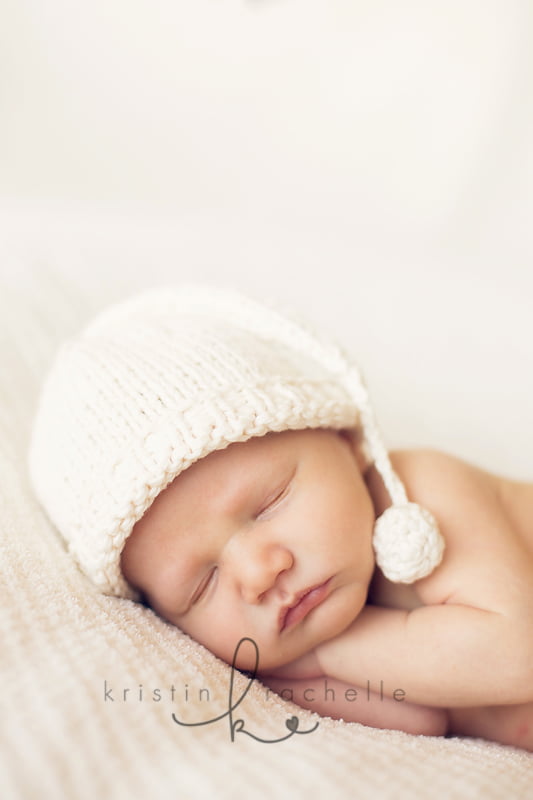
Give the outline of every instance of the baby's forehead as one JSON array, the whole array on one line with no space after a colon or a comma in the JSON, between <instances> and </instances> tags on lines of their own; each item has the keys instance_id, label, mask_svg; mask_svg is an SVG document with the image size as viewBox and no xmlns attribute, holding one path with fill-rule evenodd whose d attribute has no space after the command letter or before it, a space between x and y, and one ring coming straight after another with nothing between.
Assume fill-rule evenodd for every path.
<instances>
[{"instance_id":1,"label":"baby's forehead","mask_svg":"<svg viewBox=\"0 0 533 800\"><path fill-rule=\"evenodd\" d=\"M320 448L321 443L337 433L329 429L316 429L307 428L294 430L271 431L262 436L257 436L241 441L231 443L212 452L192 464L178 478L201 470L216 469L220 464L227 468L232 464L238 464L242 462L264 464L277 457L285 454L296 455L309 447Z\"/></svg>"},{"instance_id":2,"label":"baby's forehead","mask_svg":"<svg viewBox=\"0 0 533 800\"><path fill-rule=\"evenodd\" d=\"M173 493L181 496L189 491L196 492L201 488L209 488L212 494L215 489L222 490L229 481L246 481L250 472L256 473L277 470L289 459L294 459L306 444L310 431L296 431L270 432L262 436L228 444L226 447L220 448L195 461L175 477L159 495Z\"/></svg>"},{"instance_id":3,"label":"baby's forehead","mask_svg":"<svg viewBox=\"0 0 533 800\"><path fill-rule=\"evenodd\" d=\"M173 483L183 486L187 484L192 485L201 481L209 481L221 486L234 474L238 477L245 478L249 469L263 470L275 467L284 457L296 455L303 440L304 431L286 431L282 432L270 432L260 437L253 437L244 441L231 443L210 453L195 462L177 476Z\"/></svg>"},{"instance_id":4,"label":"baby's forehead","mask_svg":"<svg viewBox=\"0 0 533 800\"><path fill-rule=\"evenodd\" d=\"M315 459L320 459L322 453L326 453L331 445L332 439L337 437L338 432L330 429L299 429L280 432L271 432L259 437L253 437L244 441L235 442L216 450L196 461L177 476L165 491L171 488L178 496L185 496L190 493L207 497L214 497L218 493L235 491L239 485L252 485L255 480L270 477L274 478L307 454L312 452Z\"/></svg>"}]
</instances>

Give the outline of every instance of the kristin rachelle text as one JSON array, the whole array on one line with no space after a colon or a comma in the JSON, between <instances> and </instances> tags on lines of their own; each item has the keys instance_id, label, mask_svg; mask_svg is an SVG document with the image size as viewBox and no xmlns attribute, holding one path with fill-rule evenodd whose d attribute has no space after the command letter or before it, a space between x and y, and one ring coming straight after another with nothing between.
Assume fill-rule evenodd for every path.
<instances>
[{"instance_id":1,"label":"kristin rachelle text","mask_svg":"<svg viewBox=\"0 0 533 800\"><path fill-rule=\"evenodd\" d=\"M163 688L147 688L141 683L134 687L127 687L119 688L104 680L103 693L104 702L133 703L157 703L196 702L205 703L211 701L211 690L205 687L192 687L185 683L177 686L173 684ZM304 699L308 702L316 702L320 700L333 703L341 699L350 702L370 702L383 701L386 696L391 697L398 702L405 701L405 692L401 688L386 692L383 680L373 685L369 679L364 687L348 687L343 692L339 692L327 684L329 680L325 677L320 688L316 686L304 688L301 692ZM274 693L267 687L261 686L265 693L265 697L268 701L271 695L280 695L283 699L293 702L294 690L289 686Z\"/></svg>"},{"instance_id":2,"label":"kristin rachelle text","mask_svg":"<svg viewBox=\"0 0 533 800\"><path fill-rule=\"evenodd\" d=\"M213 718L191 722L180 719L173 711L171 715L174 722L181 727L202 727L228 719L231 741L234 742L236 733L244 734L256 741L269 744L283 742L295 735L304 735L314 732L319 726L318 722L312 727L306 730L300 730L298 717L292 716L285 720L285 728L290 732L276 739L265 739L248 730L244 718L234 719L234 712L241 704L255 680L259 663L259 653L256 642L245 636L237 643L231 667L227 710ZM104 702L145 702L160 703L165 697L172 703L176 702L178 691L174 683L165 691L157 687L147 691L141 683L134 689L129 687L118 690L104 680ZM241 646L253 646L255 658L254 670L241 673L248 681L243 691L235 696L235 674L240 671L235 668L238 652ZM361 696L366 696L367 703L378 697L381 702L385 699L384 681L379 681L379 689L377 693L372 690L370 681L367 681L366 691L351 686L343 691L344 700L354 702ZM324 701L336 702L336 691L328 685L327 677L323 680ZM304 688L303 693L306 702L312 703L316 698L317 686ZM211 698L210 691L203 687L196 690L199 703L209 702ZM186 682L179 693L179 700L188 703L191 698L190 687ZM293 701L292 689L288 687L277 692L283 699ZM397 689L391 694L396 701L402 701L405 697L403 690ZM272 690L265 688L267 700Z\"/></svg>"}]
</instances>

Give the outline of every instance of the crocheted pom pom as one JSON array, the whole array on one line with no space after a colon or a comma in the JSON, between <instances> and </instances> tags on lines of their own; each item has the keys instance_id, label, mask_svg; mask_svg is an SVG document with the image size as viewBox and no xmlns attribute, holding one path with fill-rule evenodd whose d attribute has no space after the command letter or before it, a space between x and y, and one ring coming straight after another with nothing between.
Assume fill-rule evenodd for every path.
<instances>
[{"instance_id":1,"label":"crocheted pom pom","mask_svg":"<svg viewBox=\"0 0 533 800\"><path fill-rule=\"evenodd\" d=\"M436 520L430 512L415 503L408 503L403 505L389 507L376 521L374 528L373 543L377 564L388 579L394 582L411 583L430 574L441 561L444 549L444 541L439 531Z\"/></svg>"}]
</instances>

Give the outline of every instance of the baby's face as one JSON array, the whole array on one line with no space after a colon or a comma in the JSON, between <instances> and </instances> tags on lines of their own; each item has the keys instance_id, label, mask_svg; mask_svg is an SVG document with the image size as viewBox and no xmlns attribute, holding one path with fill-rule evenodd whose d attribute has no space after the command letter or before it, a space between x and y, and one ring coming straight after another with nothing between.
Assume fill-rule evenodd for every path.
<instances>
[{"instance_id":1,"label":"baby's face","mask_svg":"<svg viewBox=\"0 0 533 800\"><path fill-rule=\"evenodd\" d=\"M304 430L270 434L212 453L183 472L157 498L133 530L123 550L121 563L125 578L142 592L152 608L230 664L237 644L242 637L253 638L259 649L259 671L270 669L292 661L348 627L364 605L374 566L372 543L374 509L352 444L339 433L328 430ZM250 648L240 648L238 668L252 669Z\"/></svg>"}]
</instances>

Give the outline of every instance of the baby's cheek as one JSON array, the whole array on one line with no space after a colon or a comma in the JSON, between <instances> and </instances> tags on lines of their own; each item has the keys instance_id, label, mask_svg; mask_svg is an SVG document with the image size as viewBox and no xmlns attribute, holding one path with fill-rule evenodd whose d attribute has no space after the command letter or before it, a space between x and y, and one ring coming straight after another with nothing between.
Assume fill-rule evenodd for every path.
<instances>
[{"instance_id":1,"label":"baby's cheek","mask_svg":"<svg viewBox=\"0 0 533 800\"><path fill-rule=\"evenodd\" d=\"M185 620L181 627L190 637L201 644L222 660L231 665L235 660L235 666L239 669L250 670L254 668L255 656L253 644L249 643L240 644L241 640L249 638L253 641L253 632L247 632L235 623L235 619L230 615L205 612L202 617L191 620Z\"/></svg>"}]
</instances>

